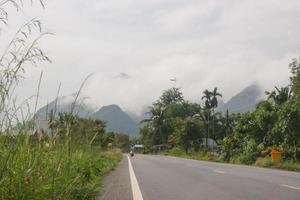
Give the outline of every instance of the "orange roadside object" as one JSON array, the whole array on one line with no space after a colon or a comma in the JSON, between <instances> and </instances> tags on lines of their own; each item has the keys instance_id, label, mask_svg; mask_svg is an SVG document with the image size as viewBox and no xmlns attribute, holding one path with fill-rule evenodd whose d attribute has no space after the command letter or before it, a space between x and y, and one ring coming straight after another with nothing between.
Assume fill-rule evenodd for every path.
<instances>
[{"instance_id":1,"label":"orange roadside object","mask_svg":"<svg viewBox=\"0 0 300 200\"><path fill-rule=\"evenodd\" d=\"M281 160L281 158L282 152L275 150L277 149L272 149L271 152L271 157L273 161L277 162Z\"/></svg>"}]
</instances>

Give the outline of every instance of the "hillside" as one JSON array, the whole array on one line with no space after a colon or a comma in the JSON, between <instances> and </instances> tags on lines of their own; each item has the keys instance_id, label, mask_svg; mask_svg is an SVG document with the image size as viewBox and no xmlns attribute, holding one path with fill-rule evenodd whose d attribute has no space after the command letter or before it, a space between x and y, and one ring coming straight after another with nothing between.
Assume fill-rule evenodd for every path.
<instances>
[{"instance_id":1,"label":"hillside","mask_svg":"<svg viewBox=\"0 0 300 200\"><path fill-rule=\"evenodd\" d=\"M138 133L138 125L136 121L135 121L117 105L110 105L108 106L104 106L96 112L91 115L92 118L94 118L102 120L106 122L107 128L105 128L109 131L117 132L121 132L129 134L131 136L137 135Z\"/></svg>"},{"instance_id":2,"label":"hillside","mask_svg":"<svg viewBox=\"0 0 300 200\"><path fill-rule=\"evenodd\" d=\"M102 121L106 122L107 127L106 130L109 131L126 133L129 135L133 136L138 134L139 126L138 122L134 120L125 112L117 105L113 105L105 106L100 109L95 113L92 107L84 103L80 104L75 106L74 114L84 118L90 117L102 120ZM48 129L47 120L47 114L51 112L51 110L56 110L56 114L63 112L70 112L72 106L73 98L66 96L57 98L57 104L55 100L39 109L36 113L38 126L44 129Z\"/></svg>"},{"instance_id":3,"label":"hillside","mask_svg":"<svg viewBox=\"0 0 300 200\"><path fill-rule=\"evenodd\" d=\"M236 95L231 98L230 100L225 103L222 100L220 104L219 103L218 111L222 112L226 112L227 108L228 109L230 113L241 113L250 111L254 109L261 99L260 98L261 94L262 94L261 90L259 86L255 84L249 86Z\"/></svg>"},{"instance_id":4,"label":"hillside","mask_svg":"<svg viewBox=\"0 0 300 200\"><path fill-rule=\"evenodd\" d=\"M72 105L74 98L73 96L62 96L64 97L60 97L56 100L54 100L48 104L39 109L36 113L37 118L40 119L46 119L48 113L52 112L50 111L52 110L56 112L56 114L62 112L70 112L72 107ZM93 109L82 101L79 100L79 104L75 106L73 113L81 117L86 117L93 113Z\"/></svg>"}]
</instances>

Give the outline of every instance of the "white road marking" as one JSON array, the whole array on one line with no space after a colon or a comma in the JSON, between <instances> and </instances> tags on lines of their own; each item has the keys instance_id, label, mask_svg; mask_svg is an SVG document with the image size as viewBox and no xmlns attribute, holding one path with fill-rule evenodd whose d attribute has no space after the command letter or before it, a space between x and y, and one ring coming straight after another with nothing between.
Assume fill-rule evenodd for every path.
<instances>
[{"instance_id":1,"label":"white road marking","mask_svg":"<svg viewBox=\"0 0 300 200\"><path fill-rule=\"evenodd\" d=\"M295 190L299 190L300 192L300 188L298 187L288 185L284 184L280 184L281 187L284 187Z\"/></svg>"},{"instance_id":2,"label":"white road marking","mask_svg":"<svg viewBox=\"0 0 300 200\"><path fill-rule=\"evenodd\" d=\"M133 200L143 200L142 194L137 180L132 166L131 161L128 155L127 155L129 167L130 178L131 182L132 192L133 196Z\"/></svg>"},{"instance_id":3,"label":"white road marking","mask_svg":"<svg viewBox=\"0 0 300 200\"><path fill-rule=\"evenodd\" d=\"M221 174L225 174L225 172L220 170L213 170L213 172Z\"/></svg>"}]
</instances>

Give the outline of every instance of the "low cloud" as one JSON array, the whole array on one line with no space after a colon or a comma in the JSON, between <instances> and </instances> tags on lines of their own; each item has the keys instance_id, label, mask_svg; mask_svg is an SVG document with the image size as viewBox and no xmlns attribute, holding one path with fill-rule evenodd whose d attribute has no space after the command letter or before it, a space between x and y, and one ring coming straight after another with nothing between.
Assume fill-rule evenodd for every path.
<instances>
[{"instance_id":1,"label":"low cloud","mask_svg":"<svg viewBox=\"0 0 300 200\"><path fill-rule=\"evenodd\" d=\"M226 100L250 84L257 82L266 90L274 86L287 84L289 73L288 64L291 59L299 54L300 38L300 1L266 0L255 1L251 0L240 1L234 0L217 1L199 0L168 0L164 1L156 0L147 1L133 0L94 0L90 1L68 0L63 1L53 0L46 3L47 10L26 6L23 11L19 13L20 17L11 18L13 23L20 24L21 19L39 16L43 21L45 26L57 35L46 39L41 45L46 49L53 61L51 65L45 64L38 68L29 68L27 75L28 79L24 80L20 95L29 96L36 86L40 70L44 70L44 78L41 91L42 98L40 104L54 98L59 82L62 82L62 94L71 94L79 87L83 79L90 73L95 73L85 86L84 95L90 96L97 106L114 103L131 112L139 112L157 98L163 90L173 86L181 87L186 97L194 101L200 101L202 91L207 88L219 87ZM169 81L174 77L178 78L176 83Z\"/></svg>"}]
</instances>

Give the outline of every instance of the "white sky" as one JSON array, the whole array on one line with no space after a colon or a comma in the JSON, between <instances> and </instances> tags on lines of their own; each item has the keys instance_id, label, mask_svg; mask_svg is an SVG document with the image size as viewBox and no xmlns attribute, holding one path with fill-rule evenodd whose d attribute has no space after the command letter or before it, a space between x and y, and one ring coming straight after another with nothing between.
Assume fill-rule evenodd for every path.
<instances>
[{"instance_id":1,"label":"white sky","mask_svg":"<svg viewBox=\"0 0 300 200\"><path fill-rule=\"evenodd\" d=\"M169 80L175 76L178 80L176 86L181 87L186 99L199 102L204 89L218 86L221 92L226 100L250 84L258 82L266 91L276 85L285 85L288 81L289 73L288 64L291 59L299 55L300 39L300 0L294 0L143 0L48 0L44 11L37 3L32 6L26 4L21 12L10 11L10 23L5 33L9 36L12 30L33 17L37 17L42 20L45 28L56 35L45 38L42 45L53 61L53 64L42 64L38 67L28 67L26 78L22 82L19 92L20 96L25 98L35 93L40 71L44 72L41 94L40 106L54 98L60 81L62 85L61 94L68 95L76 91L85 77L90 73L94 73L93 77L87 83L84 92L97 107L109 104L117 104L126 110L137 113L150 104L160 95L161 91L175 85ZM0 34L0 46L4 46L8 40L3 41Z\"/></svg>"}]
</instances>

